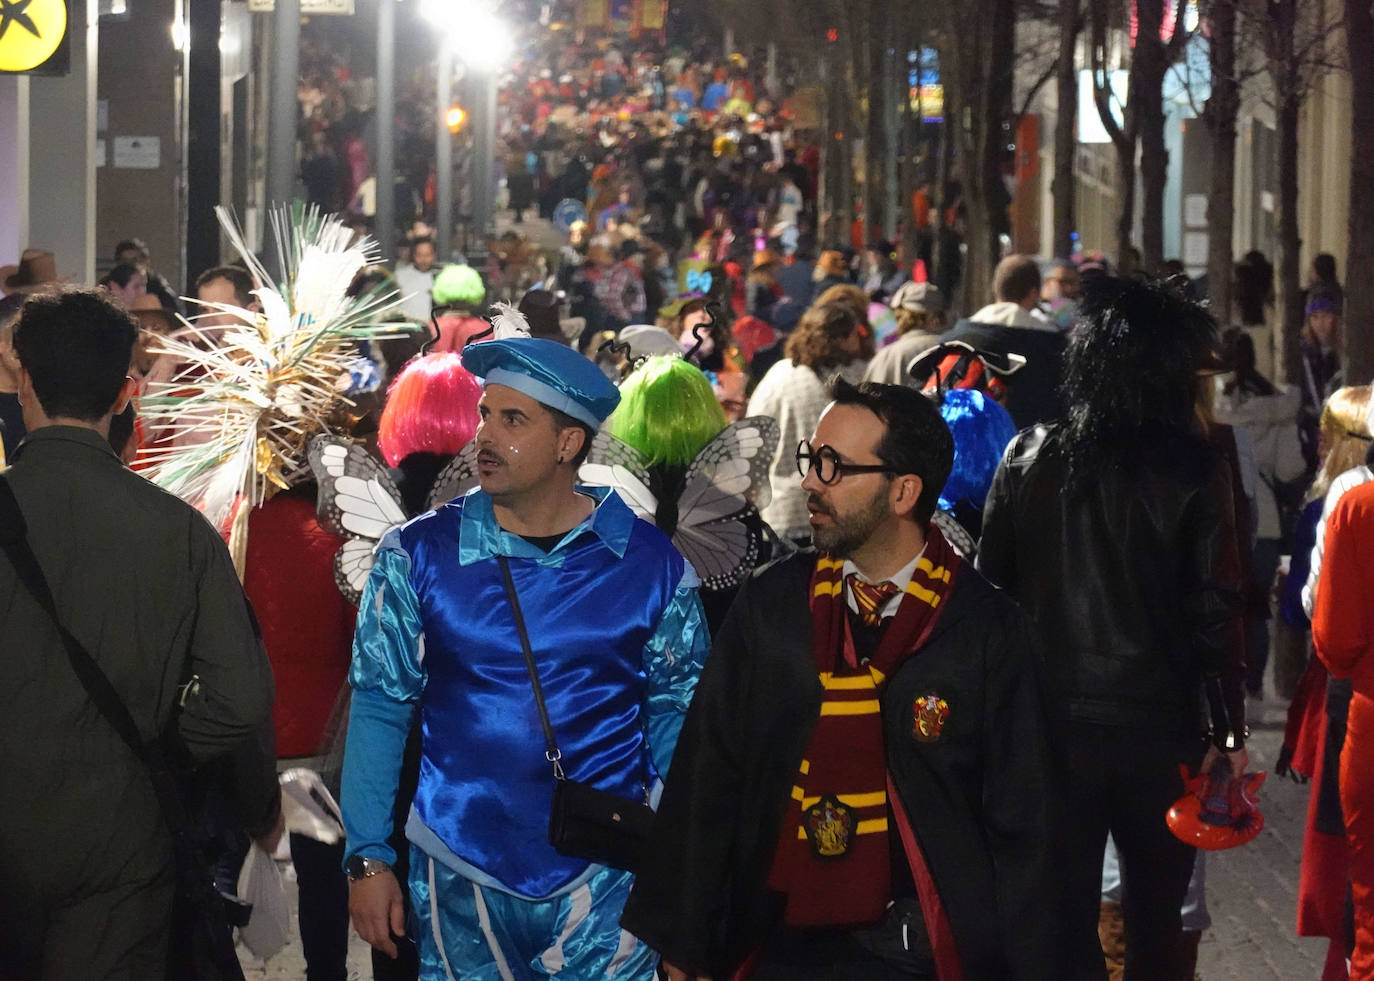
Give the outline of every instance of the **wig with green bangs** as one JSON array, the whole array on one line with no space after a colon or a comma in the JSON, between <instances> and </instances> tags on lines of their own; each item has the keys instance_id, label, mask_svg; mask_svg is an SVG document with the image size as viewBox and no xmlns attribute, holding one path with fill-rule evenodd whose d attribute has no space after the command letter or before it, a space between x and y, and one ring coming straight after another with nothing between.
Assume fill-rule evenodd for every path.
<instances>
[{"instance_id":1,"label":"wig with green bangs","mask_svg":"<svg viewBox=\"0 0 1374 981\"><path fill-rule=\"evenodd\" d=\"M623 381L620 387L620 403L608 421L609 432L644 455L649 466L685 467L706 444L728 425L725 413L716 398L710 382L698 367L677 356L665 355L650 358Z\"/></svg>"}]
</instances>

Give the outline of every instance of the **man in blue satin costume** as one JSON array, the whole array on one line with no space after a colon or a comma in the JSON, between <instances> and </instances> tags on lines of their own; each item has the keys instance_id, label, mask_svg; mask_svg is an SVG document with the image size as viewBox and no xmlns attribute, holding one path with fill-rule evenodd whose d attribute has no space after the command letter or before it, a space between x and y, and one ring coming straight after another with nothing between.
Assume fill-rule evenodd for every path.
<instances>
[{"instance_id":1,"label":"man in blue satin costume","mask_svg":"<svg viewBox=\"0 0 1374 981\"><path fill-rule=\"evenodd\" d=\"M709 644L690 568L656 527L636 517L613 491L574 484L594 431L618 403L619 393L590 360L549 340L519 338L475 343L463 351L463 365L486 382L476 443L480 488L390 532L381 541L360 608L350 676L353 695L342 791L352 918L360 936L390 956L405 929L399 885L388 867L396 855L386 846L406 734L418 710L423 736L419 786L405 831L411 844L410 885L422 978L505 981L550 977L651 979L657 958L617 923L633 877L628 872L562 856L547 843L554 776L497 555L507 556L567 776L632 799L656 798Z\"/></svg>"}]
</instances>

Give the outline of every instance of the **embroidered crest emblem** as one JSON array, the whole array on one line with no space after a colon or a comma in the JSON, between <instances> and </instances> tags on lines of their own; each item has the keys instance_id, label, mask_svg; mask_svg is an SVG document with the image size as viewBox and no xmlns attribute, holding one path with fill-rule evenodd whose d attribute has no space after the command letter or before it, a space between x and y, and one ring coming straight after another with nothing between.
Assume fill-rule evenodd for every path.
<instances>
[{"instance_id":1,"label":"embroidered crest emblem","mask_svg":"<svg viewBox=\"0 0 1374 981\"><path fill-rule=\"evenodd\" d=\"M847 854L851 847L856 826L853 809L841 802L832 794L826 794L803 812L803 824L814 854L819 858L840 858Z\"/></svg>"},{"instance_id":2,"label":"embroidered crest emblem","mask_svg":"<svg viewBox=\"0 0 1374 981\"><path fill-rule=\"evenodd\" d=\"M933 691L916 699L913 706L913 724L912 735L918 742L934 742L939 739L949 713L948 703Z\"/></svg>"}]
</instances>

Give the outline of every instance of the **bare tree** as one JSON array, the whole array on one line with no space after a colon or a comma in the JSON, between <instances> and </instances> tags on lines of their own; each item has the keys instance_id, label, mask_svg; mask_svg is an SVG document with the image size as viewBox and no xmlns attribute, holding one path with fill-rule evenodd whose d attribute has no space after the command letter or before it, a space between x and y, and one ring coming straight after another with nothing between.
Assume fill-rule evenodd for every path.
<instances>
[{"instance_id":1,"label":"bare tree","mask_svg":"<svg viewBox=\"0 0 1374 981\"><path fill-rule=\"evenodd\" d=\"M945 48L942 52L942 75L947 75L946 104L952 126L967 212L967 260L964 272L966 309L980 306L989 294L992 272L1000 256L1000 236L1007 230L1007 194L1001 171L1002 150L1006 143L1004 128L1010 122L1015 60L1016 0L971 0L961 3L941 3Z\"/></svg>"},{"instance_id":2,"label":"bare tree","mask_svg":"<svg viewBox=\"0 0 1374 981\"><path fill-rule=\"evenodd\" d=\"M1347 282L1345 313L1344 367L1346 384L1367 384L1374 375L1374 15L1368 0L1345 0L1344 11L1348 59L1352 77L1351 164Z\"/></svg>"},{"instance_id":3,"label":"bare tree","mask_svg":"<svg viewBox=\"0 0 1374 981\"><path fill-rule=\"evenodd\" d=\"M1165 45L1161 38L1166 0L1136 0L1136 39L1131 64L1131 100L1135 105L1134 118L1140 145L1140 169L1142 180L1142 217L1141 250L1144 270L1155 272L1163 262L1163 201L1168 159L1164 138L1163 83L1168 64Z\"/></svg>"},{"instance_id":4,"label":"bare tree","mask_svg":"<svg viewBox=\"0 0 1374 981\"><path fill-rule=\"evenodd\" d=\"M1167 42L1163 37L1164 13L1171 0L1137 0L1135 4L1135 38L1130 63L1127 96L1121 123L1117 123L1112 106L1107 59L1112 10L1121 11L1111 0L1088 0L1095 105L1117 153L1118 187L1117 257L1119 262L1131 248L1135 211L1136 156L1139 151L1142 192L1142 259L1145 269L1155 272L1163 262L1163 209L1168 160L1164 132L1163 85L1165 74L1184 49L1188 34L1182 26L1186 0L1179 0L1174 11L1174 28Z\"/></svg>"},{"instance_id":5,"label":"bare tree","mask_svg":"<svg viewBox=\"0 0 1374 981\"><path fill-rule=\"evenodd\" d=\"M1237 0L1210 0L1203 12L1209 23L1210 94L1200 116L1208 131L1211 155L1207 219L1208 231L1208 281L1211 312L1223 325L1231 322L1234 213L1234 186L1238 113L1240 105L1241 80L1237 70L1236 44L1237 32Z\"/></svg>"},{"instance_id":6,"label":"bare tree","mask_svg":"<svg viewBox=\"0 0 1374 981\"><path fill-rule=\"evenodd\" d=\"M1067 257L1072 249L1072 235L1075 228L1075 194L1074 165L1078 103L1078 88L1075 56L1078 36L1082 29L1084 20L1080 0L1060 0L1057 13L1058 49L1055 67L1056 99L1057 104L1054 140L1054 173L1051 186L1053 201L1053 219L1052 245L1055 256Z\"/></svg>"},{"instance_id":7,"label":"bare tree","mask_svg":"<svg viewBox=\"0 0 1374 981\"><path fill-rule=\"evenodd\" d=\"M1303 320L1300 259L1298 156L1300 110L1318 77L1334 67L1328 53L1331 32L1337 27L1326 20L1324 3L1301 0L1254 0L1245 25L1264 56L1271 82L1276 128L1276 222L1277 226L1276 301L1279 317L1276 333L1280 355L1275 366L1281 381L1292 383L1301 377L1299 335Z\"/></svg>"},{"instance_id":8,"label":"bare tree","mask_svg":"<svg viewBox=\"0 0 1374 981\"><path fill-rule=\"evenodd\" d=\"M1125 106L1122 111L1122 121L1118 123L1112 103L1113 95L1108 60L1112 5L1106 0L1088 0L1090 36L1090 60L1093 82L1094 104L1101 122L1113 145L1117 156L1117 201L1116 254L1119 262L1132 247L1136 180L1136 158L1138 146L1138 100L1133 96L1137 78L1131 73Z\"/></svg>"}]
</instances>

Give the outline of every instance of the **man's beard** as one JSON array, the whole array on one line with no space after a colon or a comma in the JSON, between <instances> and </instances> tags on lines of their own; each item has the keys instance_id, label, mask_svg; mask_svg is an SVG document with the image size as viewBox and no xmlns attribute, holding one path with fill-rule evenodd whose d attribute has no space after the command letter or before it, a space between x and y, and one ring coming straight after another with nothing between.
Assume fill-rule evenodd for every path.
<instances>
[{"instance_id":1,"label":"man's beard","mask_svg":"<svg viewBox=\"0 0 1374 981\"><path fill-rule=\"evenodd\" d=\"M851 513L841 516L828 509L824 503L812 495L809 502L831 518L831 523L827 528L812 528L812 542L818 549L846 559L870 540L873 534L891 515L891 510L887 502L888 489L885 484L873 496L871 500L858 507Z\"/></svg>"}]
</instances>

